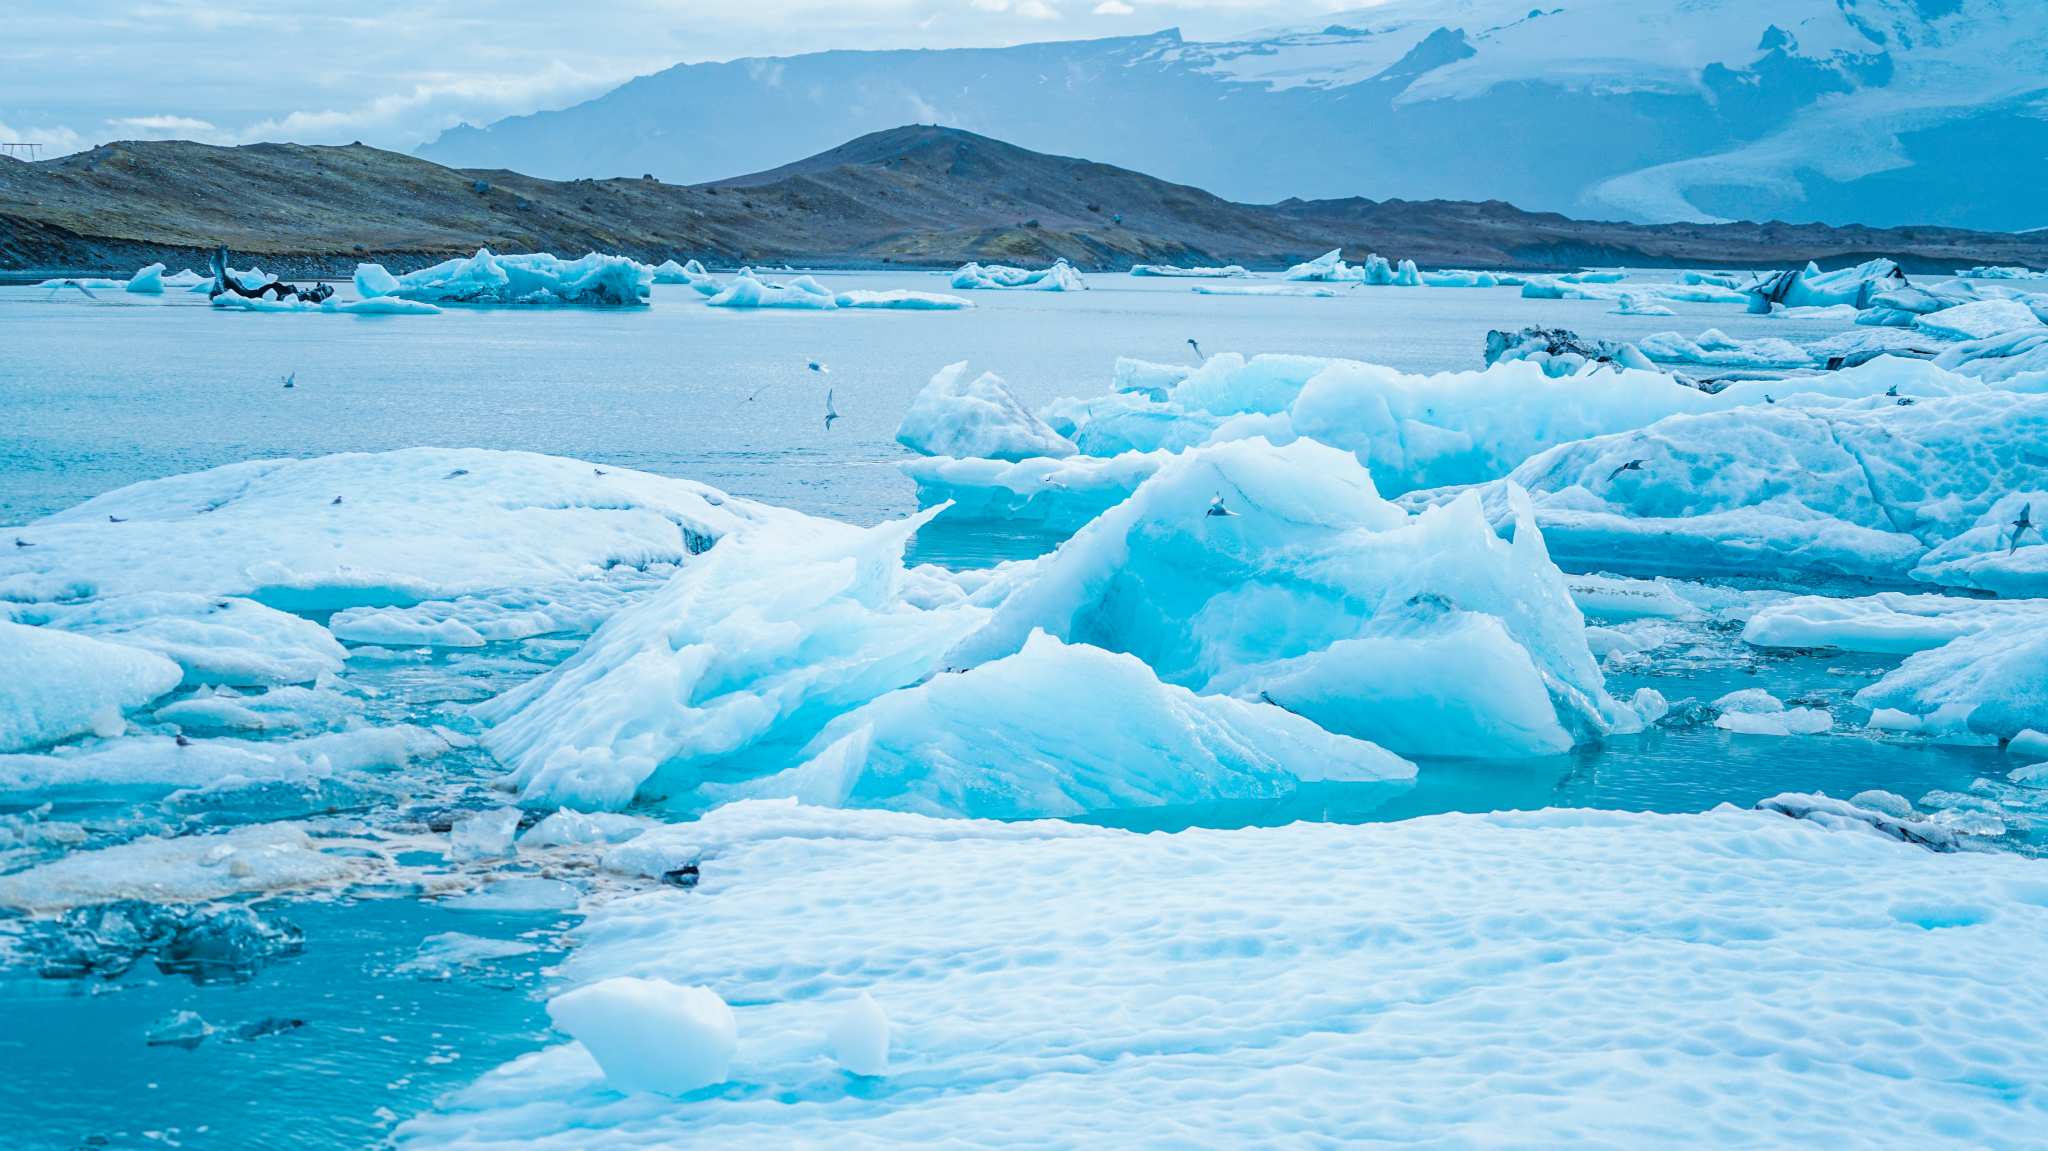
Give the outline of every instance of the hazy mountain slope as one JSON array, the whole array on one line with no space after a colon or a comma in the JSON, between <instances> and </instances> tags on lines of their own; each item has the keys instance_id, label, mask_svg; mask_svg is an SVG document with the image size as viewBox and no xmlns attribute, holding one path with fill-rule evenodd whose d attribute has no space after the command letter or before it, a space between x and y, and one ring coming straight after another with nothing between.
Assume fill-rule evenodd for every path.
<instances>
[{"instance_id":1,"label":"hazy mountain slope","mask_svg":"<svg viewBox=\"0 0 2048 1151\"><path fill-rule=\"evenodd\" d=\"M828 53L672 68L570 109L452 130L418 153L446 164L514 167L556 176L653 173L671 180L710 180L909 119L955 125L1041 151L1087 156L1252 203L1290 196L1509 200L1526 208L1641 220L1740 218L1946 224L2001 231L2048 225L2048 41L2048 0L1591 0L1539 10L1520 0L1398 0L1334 17L1327 27L1280 31L1233 43L1184 44L1176 34L978 50Z\"/></svg>"}]
</instances>

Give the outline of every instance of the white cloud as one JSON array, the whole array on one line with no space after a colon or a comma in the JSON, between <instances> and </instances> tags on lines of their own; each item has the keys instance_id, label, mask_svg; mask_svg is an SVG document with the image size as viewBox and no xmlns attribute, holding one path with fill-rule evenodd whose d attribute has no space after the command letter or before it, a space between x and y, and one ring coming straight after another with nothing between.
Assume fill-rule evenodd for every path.
<instances>
[{"instance_id":1,"label":"white cloud","mask_svg":"<svg viewBox=\"0 0 2048 1151\"><path fill-rule=\"evenodd\" d=\"M1019 15L1035 19L1048 20L1062 20L1061 12L1040 0L1019 0L1015 8Z\"/></svg>"},{"instance_id":2,"label":"white cloud","mask_svg":"<svg viewBox=\"0 0 2048 1151\"><path fill-rule=\"evenodd\" d=\"M1010 6L1010 0L971 0L972 7L986 11L999 13L1007 11Z\"/></svg>"},{"instance_id":3,"label":"white cloud","mask_svg":"<svg viewBox=\"0 0 2048 1151\"><path fill-rule=\"evenodd\" d=\"M37 145L32 154L28 149L8 148L7 153L18 159L27 159L31 154L38 159L52 158L81 150L85 147L79 135L68 127L60 126L49 128L15 128L0 120L0 143Z\"/></svg>"},{"instance_id":4,"label":"white cloud","mask_svg":"<svg viewBox=\"0 0 2048 1151\"><path fill-rule=\"evenodd\" d=\"M218 130L210 123L193 118L170 115L160 115L145 117L130 117L113 119L108 122L118 127L135 128L150 132L162 133L180 138L190 138L195 139L216 134Z\"/></svg>"},{"instance_id":5,"label":"white cloud","mask_svg":"<svg viewBox=\"0 0 2048 1151\"><path fill-rule=\"evenodd\" d=\"M1092 10L1093 14L1102 15L1130 15L1134 13L1135 9L1119 0L1105 0Z\"/></svg>"}]
</instances>

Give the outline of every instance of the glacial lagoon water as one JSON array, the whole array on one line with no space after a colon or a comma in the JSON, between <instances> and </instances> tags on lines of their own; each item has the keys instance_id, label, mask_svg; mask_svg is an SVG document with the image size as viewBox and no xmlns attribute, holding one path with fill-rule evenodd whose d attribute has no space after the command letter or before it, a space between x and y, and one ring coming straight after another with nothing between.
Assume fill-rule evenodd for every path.
<instances>
[{"instance_id":1,"label":"glacial lagoon water","mask_svg":"<svg viewBox=\"0 0 2048 1151\"><path fill-rule=\"evenodd\" d=\"M1117 355L1184 363L1193 350L1345 355L1419 372L1477 367L1486 330L1542 324L1613 339L1714 327L1740 338L1818 339L1843 329L1839 321L1774 321L1731 306L1673 303L1674 317L1611 316L1607 302L1521 299L1513 289L1343 291L1336 299L1197 296L1175 281L1092 275L1088 294L977 292L966 312L739 312L706 308L684 287L657 286L650 310L455 310L433 317L226 313L187 293L154 298L0 287L0 524L19 525L124 484L246 459L440 445L532 450L702 480L740 495L867 524L913 511L915 488L897 472L896 420L936 369L960 359L1004 376L1027 403L1106 391ZM273 899L261 905L305 930L306 948L240 983L197 985L143 965L115 982L0 978L0 1128L21 1148L258 1147L285 1137L305 1149L376 1146L397 1118L431 1106L434 1096L549 1040L539 1002L575 917L557 910L489 916L402 894L376 899ZM1853 733L1862 718L1847 698L1898 659L1861 655L1756 652L1725 629L1701 626L1690 649L1609 676L1616 696L1653 686L1674 702L1762 686L1781 698L1836 709L1842 734L1798 739L1737 735L1708 726L1653 730L1539 761L1424 761L1413 783L1308 785L1289 799L1101 813L1091 821L1142 830L1390 820L1437 812L1568 806L1690 812L1796 789L1846 795L1873 787L1951 805L1996 791L2010 762L1995 749L1884 742ZM349 673L387 691L383 722L446 720L449 706L520 683L564 654L507 644ZM1030 531L941 519L918 538L911 559L971 568L1040 553L1055 541ZM406 967L429 936L452 931L536 943L540 949L436 978ZM306 1026L235 1043L149 1047L144 1031L180 1009L220 1026L273 1016L304 1019ZM481 792L494 768L476 752L388 782L395 791L458 800ZM943 290L942 282L915 272L820 275L829 286ZM78 800L49 817L114 825L136 814L118 803ZM843 418L822 426L827 388ZM2022 833L2007 844L2029 851L2040 841Z\"/></svg>"}]
</instances>

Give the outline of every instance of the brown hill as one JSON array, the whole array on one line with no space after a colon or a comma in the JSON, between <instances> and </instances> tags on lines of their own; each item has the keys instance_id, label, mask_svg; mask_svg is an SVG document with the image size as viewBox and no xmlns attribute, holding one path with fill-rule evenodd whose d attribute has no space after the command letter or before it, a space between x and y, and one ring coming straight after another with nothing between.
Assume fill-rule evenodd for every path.
<instances>
[{"instance_id":1,"label":"brown hill","mask_svg":"<svg viewBox=\"0 0 2048 1151\"><path fill-rule=\"evenodd\" d=\"M700 258L712 263L951 266L969 260L1041 265L1061 256L1084 268L1123 269L1134 263L1224 264L1274 268L1341 246L1354 261L1373 251L1431 266L1537 269L1587 265L1773 267L1815 260L1830 268L1884 254L1921 273L1985 263L2048 265L2048 234L2018 236L1934 228L1877 229L1757 224L1634 226L1523 212L1503 203L1344 200L1243 205L1113 166L1034 152L956 129L912 126L877 133L775 170L684 188L641 177L554 182L503 171L457 170L374 148L261 144L229 149L185 142L124 142L33 165L0 157L0 269L121 272L152 260L196 267L221 242L290 275L343 274L365 258L403 269L487 246L502 252L617 252L648 260Z\"/></svg>"}]
</instances>

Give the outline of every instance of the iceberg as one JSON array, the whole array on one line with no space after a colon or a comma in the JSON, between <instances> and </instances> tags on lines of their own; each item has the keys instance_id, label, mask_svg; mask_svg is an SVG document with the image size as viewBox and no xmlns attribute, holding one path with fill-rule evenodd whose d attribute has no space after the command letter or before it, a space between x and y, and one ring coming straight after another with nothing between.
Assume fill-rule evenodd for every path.
<instances>
[{"instance_id":1,"label":"iceberg","mask_svg":"<svg viewBox=\"0 0 2048 1151\"><path fill-rule=\"evenodd\" d=\"M131 485L15 530L33 546L0 553L0 597L20 602L67 601L148 592L241 596L287 611L333 610L361 606L399 606L509 588L546 586L600 576L610 569L681 565L741 525L806 519L798 513L734 499L706 485L534 453L417 447L382 453L252 461Z\"/></svg>"},{"instance_id":2,"label":"iceberg","mask_svg":"<svg viewBox=\"0 0 2048 1151\"><path fill-rule=\"evenodd\" d=\"M1758 609L1746 625L1742 638L1752 645L1772 647L1828 647L1851 651L1905 655L1940 647L1959 637L2010 627L2048 627L2048 599L1988 600L1939 595L1887 592L1870 596L1845 598L1806 595Z\"/></svg>"},{"instance_id":3,"label":"iceberg","mask_svg":"<svg viewBox=\"0 0 2048 1151\"><path fill-rule=\"evenodd\" d=\"M588 635L618 611L646 597L670 575L669 565L651 565L644 578L589 580L419 603L408 607L357 607L333 613L327 628L338 639L358 643L412 647L468 648L550 634Z\"/></svg>"},{"instance_id":4,"label":"iceberg","mask_svg":"<svg viewBox=\"0 0 2048 1151\"><path fill-rule=\"evenodd\" d=\"M145 592L78 603L0 604L0 618L98 638L164 655L181 666L184 685L223 684L238 687L308 683L324 673L342 672L347 653L330 633L316 623L240 597L215 597L175 592Z\"/></svg>"},{"instance_id":5,"label":"iceberg","mask_svg":"<svg viewBox=\"0 0 2048 1151\"><path fill-rule=\"evenodd\" d=\"M1815 366L1812 353L1788 341L1770 337L1754 340L1741 340L1730 338L1717 329L1708 329L1690 341L1676 332L1659 333L1639 339L1635 344L1648 359L1660 362L1722 366L1779 368Z\"/></svg>"},{"instance_id":6,"label":"iceberg","mask_svg":"<svg viewBox=\"0 0 2048 1151\"><path fill-rule=\"evenodd\" d=\"M1341 249L1334 249L1315 260L1293 266L1282 273L1282 279L1292 281L1345 281L1376 285L1399 286L1422 286L1425 282L1422 274L1412 260L1402 260L1397 267L1377 254L1369 255L1365 263L1357 266L1346 264L1341 257Z\"/></svg>"},{"instance_id":7,"label":"iceberg","mask_svg":"<svg viewBox=\"0 0 2048 1151\"><path fill-rule=\"evenodd\" d=\"M2048 271L2037 271L2020 266L1978 266L1970 269L1955 272L1956 278L1967 279L2048 279Z\"/></svg>"},{"instance_id":8,"label":"iceberg","mask_svg":"<svg viewBox=\"0 0 2048 1151\"><path fill-rule=\"evenodd\" d=\"M1769 313L1773 305L1804 307L1849 304L1861 309L1871 307L1873 297L1891 288L1905 284L1905 275L1894 261L1884 258L1877 258L1855 266L1824 273L1811 261L1805 269L1762 274L1740 289L1750 300L1751 311Z\"/></svg>"},{"instance_id":9,"label":"iceberg","mask_svg":"<svg viewBox=\"0 0 2048 1151\"><path fill-rule=\"evenodd\" d=\"M471 258L450 260L419 271L393 276L379 264L360 264L354 278L358 291L366 300L387 295L420 302L483 305L562 305L610 307L647 305L654 270L625 257L592 253L572 262L546 253L500 256L483 247Z\"/></svg>"},{"instance_id":10,"label":"iceberg","mask_svg":"<svg viewBox=\"0 0 2048 1151\"><path fill-rule=\"evenodd\" d=\"M1065 259L1059 259L1048 269L1032 271L999 265L984 266L970 261L952 275L952 286L957 289L1015 289L1053 291L1087 291L1087 285L1080 275L1072 269Z\"/></svg>"},{"instance_id":11,"label":"iceberg","mask_svg":"<svg viewBox=\"0 0 2048 1151\"><path fill-rule=\"evenodd\" d=\"M1268 703L1194 694L1185 688L1161 683L1141 660L1033 632L1019 653L884 695L835 719L807 746L803 765L732 790L747 799L792 796L805 804L829 807L876 807L949 817L1014 819L1077 815L1105 809L1287 795L1303 780L1372 781L1413 778L1415 766L1369 743L1324 731L1308 720Z\"/></svg>"},{"instance_id":12,"label":"iceberg","mask_svg":"<svg viewBox=\"0 0 2048 1151\"><path fill-rule=\"evenodd\" d=\"M901 289L884 291L855 289L834 295L835 305L840 308L860 308L906 310L951 310L976 307L973 302L962 297L939 293L927 293Z\"/></svg>"},{"instance_id":13,"label":"iceberg","mask_svg":"<svg viewBox=\"0 0 2048 1151\"><path fill-rule=\"evenodd\" d=\"M162 294L166 288L166 282L164 278L165 265L161 263L153 263L137 270L124 286L126 291L139 294Z\"/></svg>"},{"instance_id":14,"label":"iceberg","mask_svg":"<svg viewBox=\"0 0 2048 1151\"><path fill-rule=\"evenodd\" d=\"M1035 457L1059 458L1075 454L1078 449L1023 406L1000 378L989 372L971 380L966 377L966 361L943 367L917 396L903 418L896 435L896 441L924 455L959 458L972 457L1015 461Z\"/></svg>"},{"instance_id":15,"label":"iceberg","mask_svg":"<svg viewBox=\"0 0 2048 1151\"><path fill-rule=\"evenodd\" d=\"M1975 377L1987 383L2022 391L2048 390L2048 328L2021 325L2009 332L1982 339L1944 345L1932 343L1933 363L1944 370ZM1931 341L1921 340L1924 348Z\"/></svg>"},{"instance_id":16,"label":"iceberg","mask_svg":"<svg viewBox=\"0 0 2048 1151\"><path fill-rule=\"evenodd\" d=\"M1583 620L1531 522L1508 544L1493 534L1476 496L1412 517L1379 497L1368 474L1351 455L1305 439L1283 447L1252 438L1183 452L1057 551L1011 574L989 621L946 655L948 666L970 667L1019 652L1035 627L1063 641L1137 655L1168 684L1277 704L1334 732L1377 744L1399 754L1537 756L1566 750L1579 739L1640 726L1633 712L1609 698L1584 638Z\"/></svg>"},{"instance_id":17,"label":"iceberg","mask_svg":"<svg viewBox=\"0 0 2048 1151\"><path fill-rule=\"evenodd\" d=\"M938 512L934 510L865 530L822 521L766 526L732 537L678 574L654 596L611 617L574 656L547 674L474 707L472 714L491 726L484 745L514 769L508 781L526 807L616 810L642 791L688 805L700 783L736 781L789 766L786 758L836 714L925 677L948 647L987 617L983 610L959 606L927 610L912 605L922 584L939 580L902 569L901 556L907 538Z\"/></svg>"},{"instance_id":18,"label":"iceberg","mask_svg":"<svg viewBox=\"0 0 2048 1151\"><path fill-rule=\"evenodd\" d=\"M0 620L0 752L11 752L52 744L88 733L109 737L120 735L127 727L122 712L142 707L177 686L183 674L178 665L156 653L73 633Z\"/></svg>"},{"instance_id":19,"label":"iceberg","mask_svg":"<svg viewBox=\"0 0 2048 1151\"><path fill-rule=\"evenodd\" d=\"M2044 325L2031 309L2019 302L2007 299L1977 301L1919 316L1912 322L1915 328L1937 338L1953 340L1982 340L2010 332L2032 329L2038 334L2043 332Z\"/></svg>"},{"instance_id":20,"label":"iceberg","mask_svg":"<svg viewBox=\"0 0 2048 1151\"><path fill-rule=\"evenodd\" d=\"M2005 626L1994 626L1915 654L1854 697L1857 705L1920 717L1922 726L1938 716L1970 731L2009 739L2028 729L2048 731L2048 693L2041 689L2048 680L2048 626L2036 614L2013 619Z\"/></svg>"},{"instance_id":21,"label":"iceberg","mask_svg":"<svg viewBox=\"0 0 2048 1151\"><path fill-rule=\"evenodd\" d=\"M1624 290L1598 281L1572 281L1562 277L1539 277L1526 280L1520 293L1523 298L1545 299L1618 301L1625 296L1702 303L1736 303L1749 301L1750 297L1741 292L1721 288L1708 283L1692 284L1637 283Z\"/></svg>"},{"instance_id":22,"label":"iceberg","mask_svg":"<svg viewBox=\"0 0 2048 1151\"><path fill-rule=\"evenodd\" d=\"M724 289L724 284L708 272L698 260L693 259L679 266L672 258L652 270L652 281L658 284L685 284L706 296L716 295Z\"/></svg>"},{"instance_id":23,"label":"iceberg","mask_svg":"<svg viewBox=\"0 0 2048 1151\"><path fill-rule=\"evenodd\" d=\"M819 310L831 310L838 307L835 296L809 276L800 276L785 284L767 284L744 272L727 284L724 289L705 301L709 306L735 308L781 308Z\"/></svg>"},{"instance_id":24,"label":"iceberg","mask_svg":"<svg viewBox=\"0 0 2048 1151\"><path fill-rule=\"evenodd\" d=\"M1247 277L1251 274L1241 266L1233 265L1222 267L1198 267L1184 268L1164 265L1138 264L1131 267L1130 274L1137 277L1237 278Z\"/></svg>"},{"instance_id":25,"label":"iceberg","mask_svg":"<svg viewBox=\"0 0 2048 1151\"><path fill-rule=\"evenodd\" d=\"M2048 396L1967 391L1906 403L1879 393L1865 400L1803 406L1783 402L1672 416L1637 430L1563 444L1530 458L1507 477L1530 495L1550 547L1567 562L1621 572L1767 574L1782 571L1811 571L1905 583L1931 550L1964 533L2009 492L2025 490L2036 470L2023 460L2031 433L2048 415ZM1864 387L1898 378L1934 391L1970 382L1921 364L1882 359L1862 368L1794 382L1802 386L1850 382ZM1779 388L1783 383L1734 384L1716 400L1742 389Z\"/></svg>"}]
</instances>

